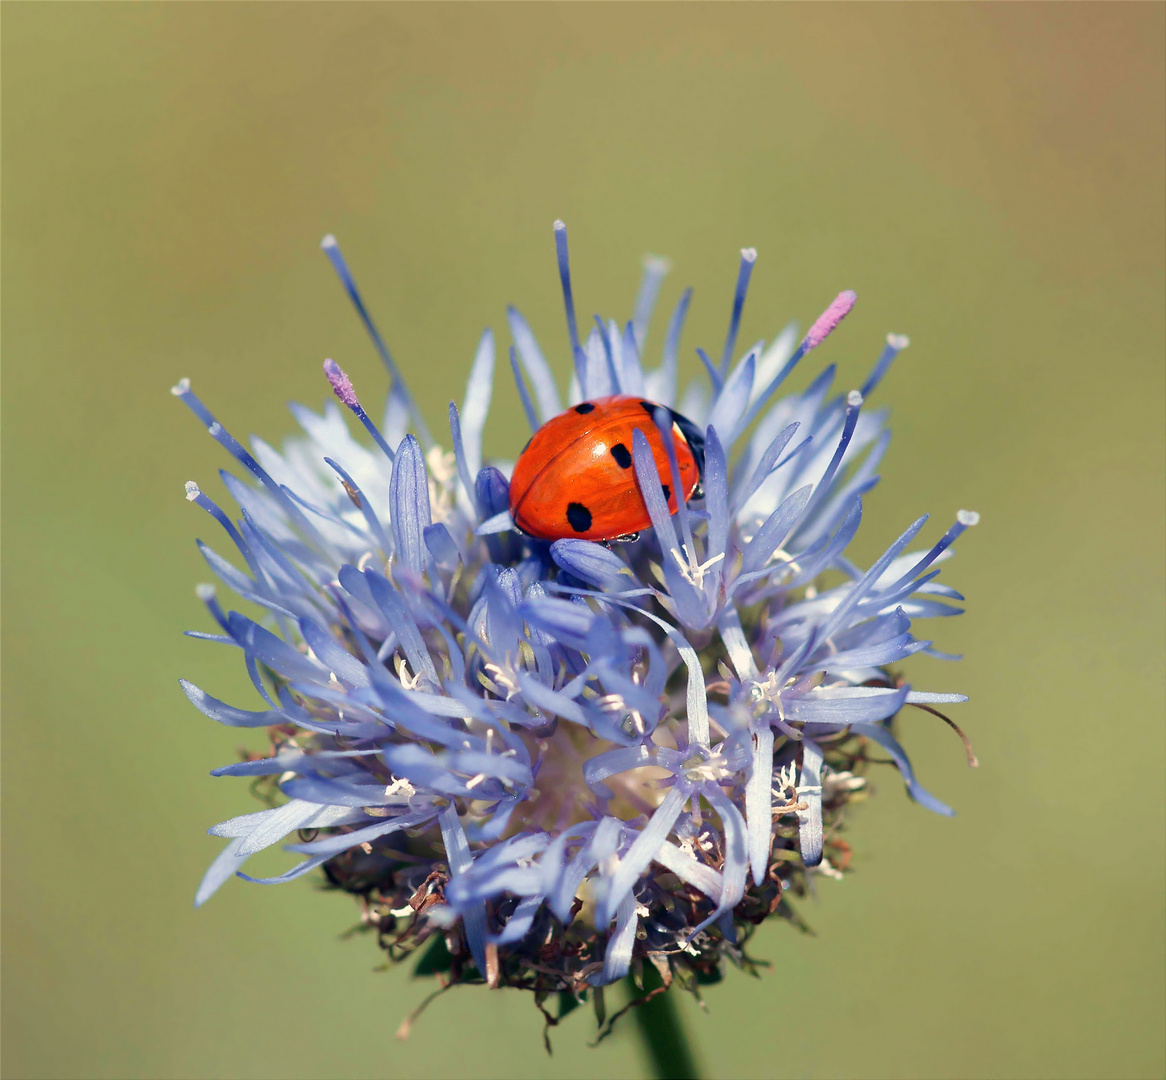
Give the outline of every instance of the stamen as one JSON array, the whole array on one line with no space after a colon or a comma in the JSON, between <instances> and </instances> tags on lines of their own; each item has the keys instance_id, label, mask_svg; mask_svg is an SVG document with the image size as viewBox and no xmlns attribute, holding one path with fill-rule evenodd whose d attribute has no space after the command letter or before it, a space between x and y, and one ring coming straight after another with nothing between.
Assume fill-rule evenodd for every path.
<instances>
[{"instance_id":1,"label":"stamen","mask_svg":"<svg viewBox=\"0 0 1166 1080\"><path fill-rule=\"evenodd\" d=\"M233 523L223 510L201 491L197 483L191 480L185 483L185 499L199 506L211 515L223 528L244 557L256 580L262 582L265 578L250 548Z\"/></svg>"},{"instance_id":2,"label":"stamen","mask_svg":"<svg viewBox=\"0 0 1166 1080\"><path fill-rule=\"evenodd\" d=\"M874 368L861 388L861 392L864 397L868 396L871 392L881 381L897 355L909 346L910 340L906 335L892 334L887 335L885 347Z\"/></svg>"},{"instance_id":3,"label":"stamen","mask_svg":"<svg viewBox=\"0 0 1166 1080\"><path fill-rule=\"evenodd\" d=\"M852 290L847 290L840 293L814 323L803 340L802 346L806 352L821 345L830 334L853 308L857 298L856 293Z\"/></svg>"},{"instance_id":4,"label":"stamen","mask_svg":"<svg viewBox=\"0 0 1166 1080\"><path fill-rule=\"evenodd\" d=\"M848 290L839 294L815 322L797 349L761 393L756 396L736 430L745 431L768 402L771 396L798 364L805 354L822 343L852 309L857 299L855 292Z\"/></svg>"},{"instance_id":5,"label":"stamen","mask_svg":"<svg viewBox=\"0 0 1166 1080\"><path fill-rule=\"evenodd\" d=\"M427 447L432 444L432 439L422 416L399 370L366 307L345 260L333 235L328 234L321 241L321 248L327 256L346 291L392 380L392 391L402 398L407 407L421 441Z\"/></svg>"},{"instance_id":6,"label":"stamen","mask_svg":"<svg viewBox=\"0 0 1166 1080\"><path fill-rule=\"evenodd\" d=\"M747 248L741 250L741 259L734 296L731 318L720 362L720 372L722 376L727 375L738 333L743 309L753 268L757 257L757 249Z\"/></svg>"},{"instance_id":7,"label":"stamen","mask_svg":"<svg viewBox=\"0 0 1166 1080\"><path fill-rule=\"evenodd\" d=\"M969 528L979 523L980 516L976 511L961 510L957 512L956 521L930 551L925 554L916 564L883 592L896 590L928 568L950 544Z\"/></svg>"},{"instance_id":8,"label":"stamen","mask_svg":"<svg viewBox=\"0 0 1166 1080\"><path fill-rule=\"evenodd\" d=\"M182 378L171 390L172 394L180 399L207 427L208 433L259 480L275 497L289 515L317 545L321 543L320 535L286 492L259 464L253 456L228 432L190 389L190 379Z\"/></svg>"},{"instance_id":9,"label":"stamen","mask_svg":"<svg viewBox=\"0 0 1166 1080\"><path fill-rule=\"evenodd\" d=\"M704 576L711 567L726 557L723 552L697 565L695 555L691 554L686 543L683 554L673 546L670 551L677 563L682 576L697 589L702 588Z\"/></svg>"},{"instance_id":10,"label":"stamen","mask_svg":"<svg viewBox=\"0 0 1166 1080\"><path fill-rule=\"evenodd\" d=\"M207 608L213 618L227 634L232 635L228 619L217 600L217 589L213 584L205 583L198 583L195 588L195 595Z\"/></svg>"},{"instance_id":11,"label":"stamen","mask_svg":"<svg viewBox=\"0 0 1166 1080\"><path fill-rule=\"evenodd\" d=\"M822 477L817 484L799 519L799 524L808 522L816 510L827 496L832 483L855 431L860 410L863 404L862 394L855 389L847 394L847 406L841 435L834 454Z\"/></svg>"},{"instance_id":12,"label":"stamen","mask_svg":"<svg viewBox=\"0 0 1166 1080\"><path fill-rule=\"evenodd\" d=\"M394 461L395 454L388 444L359 401L350 379L333 359L324 360L323 369L336 395L355 415L390 461Z\"/></svg>"}]
</instances>

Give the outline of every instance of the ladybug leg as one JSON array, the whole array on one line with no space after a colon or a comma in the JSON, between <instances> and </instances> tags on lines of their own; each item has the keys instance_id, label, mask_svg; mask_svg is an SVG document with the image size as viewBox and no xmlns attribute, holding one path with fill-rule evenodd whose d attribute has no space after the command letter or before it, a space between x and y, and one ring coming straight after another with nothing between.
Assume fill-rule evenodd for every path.
<instances>
[{"instance_id":1,"label":"ladybug leg","mask_svg":"<svg viewBox=\"0 0 1166 1080\"><path fill-rule=\"evenodd\" d=\"M637 531L619 536L614 538L614 542L633 543L639 540L640 536L640 532ZM610 544L604 545L610 547Z\"/></svg>"}]
</instances>

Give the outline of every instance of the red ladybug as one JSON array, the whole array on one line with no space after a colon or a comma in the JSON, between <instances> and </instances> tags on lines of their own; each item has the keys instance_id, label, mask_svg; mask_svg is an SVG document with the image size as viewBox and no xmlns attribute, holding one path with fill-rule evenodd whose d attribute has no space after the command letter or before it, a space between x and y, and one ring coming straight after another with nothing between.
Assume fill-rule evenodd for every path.
<instances>
[{"instance_id":1,"label":"red ladybug","mask_svg":"<svg viewBox=\"0 0 1166 1080\"><path fill-rule=\"evenodd\" d=\"M517 527L534 538L551 541L568 537L599 541L632 536L652 524L633 469L633 431L638 428L647 437L671 512L677 512L676 492L671 491L671 470L663 439L652 417L659 405L634 396L613 396L583 402L546 422L534 435L517 459L511 479L509 493L511 514ZM699 489L704 463L704 441L698 428L689 420L669 409L673 422L672 435L686 502Z\"/></svg>"}]
</instances>

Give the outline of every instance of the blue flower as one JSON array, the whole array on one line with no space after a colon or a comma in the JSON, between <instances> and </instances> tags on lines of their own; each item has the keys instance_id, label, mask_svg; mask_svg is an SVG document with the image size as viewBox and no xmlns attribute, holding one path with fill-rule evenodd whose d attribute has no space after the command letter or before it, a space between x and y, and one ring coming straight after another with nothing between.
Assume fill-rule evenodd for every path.
<instances>
[{"instance_id":1,"label":"blue flower","mask_svg":"<svg viewBox=\"0 0 1166 1080\"><path fill-rule=\"evenodd\" d=\"M239 648L262 708L240 710L183 681L190 702L220 724L266 730L270 750L213 773L250 778L269 806L215 825L209 832L229 840L196 892L201 905L230 877L279 884L322 867L331 884L362 897L363 916L395 958L428 943L454 979L579 994L619 979L647 959L667 983L715 974L724 960L747 962L741 947L755 925L770 915L795 919L787 894L801 895L815 872L837 876L849 850L837 834L846 804L861 794L871 746L891 756L915 801L943 815L953 812L919 785L891 724L902 707L964 701L962 694L919 692L887 670L917 652L944 656L912 633L912 619L957 614L960 595L935 578L975 514L964 511L932 547L914 548L927 518L916 520L865 570L846 555L889 440L885 413L865 405L907 339L893 334L862 388L835 395L829 366L801 394L778 395L792 370L834 331L856 301L843 291L799 340L793 326L739 354L736 337L757 253L743 250L726 340L716 362L699 349L705 377L679 393L677 359L691 292L683 293L667 327L658 367L644 366L653 306L668 264L649 259L630 321L599 320L583 340L576 318L564 226L555 223L572 373L565 400L533 332L515 308L508 311L511 371L532 430L577 401L623 392L677 408L704 437L704 494L672 515L646 437L637 430L631 456L654 528L636 543L533 542L512 529L505 465L485 463L481 444L494 382L495 338L483 333L460 408L451 402L449 450L433 441L332 237L323 244L392 379L379 426L338 364L325 360L325 377L369 438L355 439L338 404L292 410L304 433L278 450L255 438L249 451L223 428L183 379L173 390L241 467L242 478L222 473L239 513L232 517L190 481L186 497L213 516L235 551L230 559L199 543L214 576L263 613L261 619L222 609L212 585L197 589L218 630L195 635ZM277 877L253 878L243 869L249 856L289 838L296 863ZM673 418L663 407L655 418L667 434ZM682 489L673 455L671 489Z\"/></svg>"}]
</instances>

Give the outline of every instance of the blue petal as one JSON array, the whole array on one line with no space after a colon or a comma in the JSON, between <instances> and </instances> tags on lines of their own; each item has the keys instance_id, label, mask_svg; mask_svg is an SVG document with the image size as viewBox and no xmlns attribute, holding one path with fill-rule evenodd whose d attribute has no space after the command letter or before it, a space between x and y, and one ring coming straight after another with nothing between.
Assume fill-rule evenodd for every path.
<instances>
[{"instance_id":1,"label":"blue petal","mask_svg":"<svg viewBox=\"0 0 1166 1080\"><path fill-rule=\"evenodd\" d=\"M300 629L306 643L319 661L342 681L353 687L366 687L370 685L368 672L364 665L338 643L332 633L310 619L304 618L299 621Z\"/></svg>"},{"instance_id":2,"label":"blue petal","mask_svg":"<svg viewBox=\"0 0 1166 1080\"><path fill-rule=\"evenodd\" d=\"M620 380L624 393L640 396L644 395L644 379L639 348L637 344L633 324L628 322L623 332L622 338L618 336L618 329L612 324L612 339L618 342L618 356Z\"/></svg>"},{"instance_id":3,"label":"blue petal","mask_svg":"<svg viewBox=\"0 0 1166 1080\"><path fill-rule=\"evenodd\" d=\"M367 569L363 575L377 607L395 632L414 675L424 675L434 684L440 683L431 657L415 621L403 598L388 579L373 569ZM342 569L342 575L347 571L347 567ZM343 576L340 583L345 584Z\"/></svg>"},{"instance_id":4,"label":"blue petal","mask_svg":"<svg viewBox=\"0 0 1166 1080\"><path fill-rule=\"evenodd\" d=\"M511 944L521 940L529 931L533 923L534 918L543 901L543 896L533 895L524 898L511 915L501 933L497 935L491 935L490 940L497 944Z\"/></svg>"},{"instance_id":5,"label":"blue petal","mask_svg":"<svg viewBox=\"0 0 1166 1080\"><path fill-rule=\"evenodd\" d=\"M423 528L431 523L427 476L423 452L416 438L409 434L402 441L396 453L390 484L390 513L392 533L397 557L419 577L424 568Z\"/></svg>"},{"instance_id":6,"label":"blue petal","mask_svg":"<svg viewBox=\"0 0 1166 1080\"><path fill-rule=\"evenodd\" d=\"M584 391L587 398L592 399L608 396L619 392L607 355L602 338L597 330L592 330L587 340L585 348L585 370Z\"/></svg>"},{"instance_id":7,"label":"blue petal","mask_svg":"<svg viewBox=\"0 0 1166 1080\"><path fill-rule=\"evenodd\" d=\"M581 649L586 648L589 629L598 616L584 603L544 597L528 599L520 608L520 614L531 623L572 648Z\"/></svg>"},{"instance_id":8,"label":"blue petal","mask_svg":"<svg viewBox=\"0 0 1166 1080\"><path fill-rule=\"evenodd\" d=\"M423 536L426 547L435 560L438 566L445 570L456 570L461 560L461 553L457 544L445 525L440 522L426 527L423 531Z\"/></svg>"},{"instance_id":9,"label":"blue petal","mask_svg":"<svg viewBox=\"0 0 1166 1080\"><path fill-rule=\"evenodd\" d=\"M593 985L606 985L623 978L629 972L638 923L637 906L634 894L628 893L617 909L615 926L609 939L605 955L602 973L598 976L590 976Z\"/></svg>"},{"instance_id":10,"label":"blue petal","mask_svg":"<svg viewBox=\"0 0 1166 1080\"><path fill-rule=\"evenodd\" d=\"M248 711L232 707L206 693L196 686L186 680L178 680L184 692L193 705L205 715L225 725L236 727L264 727L287 722L288 718L281 710Z\"/></svg>"},{"instance_id":11,"label":"blue petal","mask_svg":"<svg viewBox=\"0 0 1166 1080\"><path fill-rule=\"evenodd\" d=\"M669 790L645 827L639 834L610 877L605 880L605 889L596 909L596 925L601 928L607 926L642 874L650 864L662 841L667 838L689 795L688 787L676 786Z\"/></svg>"},{"instance_id":12,"label":"blue petal","mask_svg":"<svg viewBox=\"0 0 1166 1080\"><path fill-rule=\"evenodd\" d=\"M323 666L300 653L270 632L237 612L231 612L228 617L232 634L249 655L286 678L309 682L327 682L328 672Z\"/></svg>"},{"instance_id":13,"label":"blue petal","mask_svg":"<svg viewBox=\"0 0 1166 1080\"><path fill-rule=\"evenodd\" d=\"M461 434L469 476L475 476L481 467L481 439L491 400L493 371L495 360L493 332L488 329L483 332L471 370L461 413Z\"/></svg>"},{"instance_id":14,"label":"blue petal","mask_svg":"<svg viewBox=\"0 0 1166 1080\"><path fill-rule=\"evenodd\" d=\"M753 537L745 550L740 571L741 575L760 571L790 533L808 503L813 489L807 484L789 495L773 512Z\"/></svg>"},{"instance_id":15,"label":"blue petal","mask_svg":"<svg viewBox=\"0 0 1166 1080\"><path fill-rule=\"evenodd\" d=\"M798 812L799 824L799 845L804 864L809 868L821 864L823 852L823 834L821 778L822 753L818 745L810 739L803 739L803 756L798 794L799 800L808 803L808 809Z\"/></svg>"},{"instance_id":16,"label":"blue petal","mask_svg":"<svg viewBox=\"0 0 1166 1080\"><path fill-rule=\"evenodd\" d=\"M538 405L539 418L544 422L562 412L561 401L549 366L543 355L529 326L522 315L513 307L508 307L507 314L510 330L523 366L530 380Z\"/></svg>"},{"instance_id":17,"label":"blue petal","mask_svg":"<svg viewBox=\"0 0 1166 1080\"><path fill-rule=\"evenodd\" d=\"M670 269L670 263L665 259L653 256L646 256L643 262L643 271L634 306L633 316L631 324L639 352L643 351L647 333L663 279Z\"/></svg>"},{"instance_id":18,"label":"blue petal","mask_svg":"<svg viewBox=\"0 0 1166 1080\"><path fill-rule=\"evenodd\" d=\"M763 725L752 733L753 751L753 762L745 793L749 854L754 884L760 886L765 880L772 841L773 728Z\"/></svg>"},{"instance_id":19,"label":"blue petal","mask_svg":"<svg viewBox=\"0 0 1166 1080\"><path fill-rule=\"evenodd\" d=\"M393 832L423 824L437 816L438 810L433 807L426 807L423 811L403 814L397 817L377 821L362 829L309 842L288 845L287 850L307 854L314 857L323 855L330 857Z\"/></svg>"},{"instance_id":20,"label":"blue petal","mask_svg":"<svg viewBox=\"0 0 1166 1080\"><path fill-rule=\"evenodd\" d=\"M917 781L905 750L888 730L880 725L872 725L863 729L862 734L871 739L885 749L894 760L902 776L912 798L921 805L935 813L945 816L954 816L955 811L932 795Z\"/></svg>"},{"instance_id":21,"label":"blue petal","mask_svg":"<svg viewBox=\"0 0 1166 1080\"><path fill-rule=\"evenodd\" d=\"M512 346L509 351L509 359L512 374L528 424L532 432L537 431L540 426L540 419L526 386L515 350Z\"/></svg>"},{"instance_id":22,"label":"blue petal","mask_svg":"<svg viewBox=\"0 0 1166 1080\"><path fill-rule=\"evenodd\" d=\"M738 492L734 500L734 513L746 504L774 469L780 455L800 425L795 422L788 425L774 438L758 461L747 483Z\"/></svg>"},{"instance_id":23,"label":"blue petal","mask_svg":"<svg viewBox=\"0 0 1166 1080\"><path fill-rule=\"evenodd\" d=\"M440 824L451 875L455 877L468 871L473 861L465 834L457 815L456 807L451 804L440 813ZM488 977L485 946L487 933L485 906L480 902L462 912L462 919L468 944L479 971L484 978Z\"/></svg>"},{"instance_id":24,"label":"blue petal","mask_svg":"<svg viewBox=\"0 0 1166 1080\"><path fill-rule=\"evenodd\" d=\"M694 886L715 903L724 893L724 878L719 872L698 861L670 842L663 841L654 856L654 860L686 882Z\"/></svg>"},{"instance_id":25,"label":"blue petal","mask_svg":"<svg viewBox=\"0 0 1166 1080\"><path fill-rule=\"evenodd\" d=\"M587 727L590 719L579 703L552 689L544 686L525 672L519 670L518 679L523 695L527 701L542 711L547 712Z\"/></svg>"},{"instance_id":26,"label":"blue petal","mask_svg":"<svg viewBox=\"0 0 1166 1080\"><path fill-rule=\"evenodd\" d=\"M639 585L639 581L628 565L610 549L600 544L585 540L563 539L553 543L550 550L552 558L562 568L584 581L602 588L609 585L624 588L630 584Z\"/></svg>"},{"instance_id":27,"label":"blue petal","mask_svg":"<svg viewBox=\"0 0 1166 1080\"><path fill-rule=\"evenodd\" d=\"M238 856L244 837L236 837L226 845L207 870L197 890L194 905L197 908L201 906L228 880L234 876L243 860Z\"/></svg>"},{"instance_id":28,"label":"blue petal","mask_svg":"<svg viewBox=\"0 0 1166 1080\"><path fill-rule=\"evenodd\" d=\"M802 722L843 726L854 724L868 724L888 718L898 712L906 700L908 688L854 687L820 688L804 696L783 699L786 719Z\"/></svg>"},{"instance_id":29,"label":"blue petal","mask_svg":"<svg viewBox=\"0 0 1166 1080\"><path fill-rule=\"evenodd\" d=\"M614 793L602 783L608 777L655 763L655 754L644 744L602 752L583 763L583 777L589 788L604 799L614 798Z\"/></svg>"},{"instance_id":30,"label":"blue petal","mask_svg":"<svg viewBox=\"0 0 1166 1080\"><path fill-rule=\"evenodd\" d=\"M715 427L711 425L707 428L705 440L705 468L704 481L706 505L709 513L708 539L706 556L710 558L725 552L730 524L728 472L725 452ZM719 580L722 569L718 567L716 575Z\"/></svg>"},{"instance_id":31,"label":"blue petal","mask_svg":"<svg viewBox=\"0 0 1166 1080\"><path fill-rule=\"evenodd\" d=\"M731 447L740 431L740 423L746 409L752 390L755 362L754 354L750 353L737 367L726 382L718 395L709 418L709 426L716 428L725 446Z\"/></svg>"}]
</instances>

